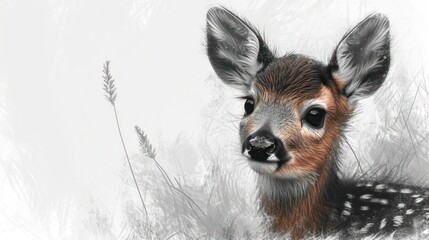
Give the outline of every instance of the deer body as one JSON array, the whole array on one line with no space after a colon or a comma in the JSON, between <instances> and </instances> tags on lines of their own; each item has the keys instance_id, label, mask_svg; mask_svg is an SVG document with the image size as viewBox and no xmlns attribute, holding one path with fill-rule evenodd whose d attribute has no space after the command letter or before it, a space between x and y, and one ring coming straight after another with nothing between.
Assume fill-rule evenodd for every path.
<instances>
[{"instance_id":1,"label":"deer body","mask_svg":"<svg viewBox=\"0 0 429 240\"><path fill-rule=\"evenodd\" d=\"M242 91L245 99L245 113L240 124L241 151L252 169L258 173L257 185L263 210L272 217L272 230L276 232L287 233L294 239L301 239L311 234L338 233L348 236L360 237L369 234L377 234L400 233L415 229L423 229L422 234L429 234L428 217L429 219L428 189L390 183L345 181L338 177L339 151L344 131L359 99L370 95L380 88L384 81L388 72L390 63L390 43L389 22L387 18L378 14L371 15L345 34L336 48L329 63L325 64L300 54L288 54L278 57L273 54L258 32L248 23L226 9L216 7L209 10L207 16L207 50L209 59L216 73L223 82Z\"/></svg>"}]
</instances>

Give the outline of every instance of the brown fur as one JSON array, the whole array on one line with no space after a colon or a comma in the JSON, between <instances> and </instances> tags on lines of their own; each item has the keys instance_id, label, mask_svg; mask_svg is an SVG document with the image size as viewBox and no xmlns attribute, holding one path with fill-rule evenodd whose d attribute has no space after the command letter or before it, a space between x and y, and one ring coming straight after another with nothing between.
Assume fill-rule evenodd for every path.
<instances>
[{"instance_id":1,"label":"brown fur","mask_svg":"<svg viewBox=\"0 0 429 240\"><path fill-rule=\"evenodd\" d=\"M302 130L300 119L295 119L295 124L287 129L283 129L279 132L279 136L287 145L289 153L292 157L292 160L277 171L277 175L283 175L292 172L316 173L320 174L332 150L332 146L340 140L340 131L341 127L351 112L345 97L339 94L337 90L321 86L319 91L312 96L304 95L299 97L281 96L281 102L291 102L297 116L300 116L299 112L305 99L315 98L323 100L327 105L328 112L326 117L325 126L325 133L323 137L319 138ZM275 98L273 93L270 94L264 93L264 100L273 102Z\"/></svg>"},{"instance_id":2,"label":"brown fur","mask_svg":"<svg viewBox=\"0 0 429 240\"><path fill-rule=\"evenodd\" d=\"M319 176L315 183L311 188L306 198L300 200L291 204L288 209L283 209L279 208L268 200L263 201L264 208L266 212L274 217L272 229L275 231L285 233L290 233L292 239L300 239L309 233L313 233L319 230L321 222L325 217L332 214L331 210L324 205L322 198L325 184L328 173L327 169L324 170L321 176Z\"/></svg>"},{"instance_id":3,"label":"brown fur","mask_svg":"<svg viewBox=\"0 0 429 240\"><path fill-rule=\"evenodd\" d=\"M277 99L279 98L285 100L297 98L303 95L315 94L318 90L317 87L317 83L320 83L321 72L314 67L321 64L313 60L301 56L291 55L281 59L280 59L268 66L264 73L258 76L255 83L255 86L261 98L266 99L274 98Z\"/></svg>"},{"instance_id":4,"label":"brown fur","mask_svg":"<svg viewBox=\"0 0 429 240\"><path fill-rule=\"evenodd\" d=\"M274 67L274 71L259 78L256 84L259 101L270 103L287 104L291 105L296 115L293 124L286 129L281 129L278 135L283 141L293 159L276 171L274 175L283 176L294 173L315 173L317 177L304 198L294 202L286 209L281 209L267 197L263 197L262 201L263 207L268 214L274 216L273 230L280 232L290 232L292 239L301 239L308 233L317 232L325 219L333 217L333 210L328 207L323 198L324 192L328 183L329 170L333 163L330 162L330 156L340 139L341 128L351 113L346 97L341 94L341 82L334 81L328 86L319 83L314 79L321 75L312 68L313 62L303 61L307 59L293 59ZM305 101L311 99L322 100L326 105L327 112L324 126L325 132L321 138L302 129L301 116L300 111ZM256 126L252 124L245 127L247 131L253 130ZM315 88L315 84L320 87Z\"/></svg>"}]
</instances>

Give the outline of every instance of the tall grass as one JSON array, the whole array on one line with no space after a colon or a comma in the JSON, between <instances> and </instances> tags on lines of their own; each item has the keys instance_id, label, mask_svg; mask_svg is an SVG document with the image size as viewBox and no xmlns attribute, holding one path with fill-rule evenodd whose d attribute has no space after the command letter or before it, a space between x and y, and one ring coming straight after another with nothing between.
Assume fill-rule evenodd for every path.
<instances>
[{"instance_id":1,"label":"tall grass","mask_svg":"<svg viewBox=\"0 0 429 240\"><path fill-rule=\"evenodd\" d=\"M221 153L213 153L205 140L203 144L204 154L210 164L208 174L203 177L203 181L197 181L196 177L177 178L168 173L166 169L157 158L156 150L143 130L139 126L134 126L142 154L137 156L129 156L121 132L116 109L116 104L117 91L114 80L110 72L110 64L107 60L103 67L104 89L107 99L113 106L118 131L135 187L139 194L144 212L136 205L134 199L127 199L128 194L124 192L124 202L123 211L126 223L121 238L130 239L223 239L252 238L258 235L264 236L265 232L258 227L262 216L258 214L254 196L243 188L238 182L234 172L223 168L220 159L227 158ZM129 178L125 174L123 179L126 183Z\"/></svg>"},{"instance_id":2,"label":"tall grass","mask_svg":"<svg viewBox=\"0 0 429 240\"><path fill-rule=\"evenodd\" d=\"M353 160L347 163L354 167L344 168L354 170L345 173L350 177L355 178L423 185L427 184L429 179L426 171L429 167L429 131L427 121L429 114L429 109L427 102L429 93L425 85L426 78L422 69L414 76L410 79L404 75L396 73L388 79L372 100L370 109L365 110L365 114L374 113L369 117L373 119L372 124L363 129L356 131L355 137L360 141L360 145L355 143L352 147L348 142L344 146L345 151L351 148ZM407 79L407 83L403 84L403 79Z\"/></svg>"},{"instance_id":3,"label":"tall grass","mask_svg":"<svg viewBox=\"0 0 429 240\"><path fill-rule=\"evenodd\" d=\"M142 206L147 216L147 210L137 182L135 176L134 171L129 158L127 149L123 139L122 132L120 126L116 107L117 89L115 85L115 80L111 74L110 71L110 61L105 61L104 65L103 66L103 72L104 86L103 88L106 94L105 96L107 101L111 103L114 112L116 124L119 135L124 151L129 167L131 173L137 190L142 204Z\"/></svg>"}]
</instances>

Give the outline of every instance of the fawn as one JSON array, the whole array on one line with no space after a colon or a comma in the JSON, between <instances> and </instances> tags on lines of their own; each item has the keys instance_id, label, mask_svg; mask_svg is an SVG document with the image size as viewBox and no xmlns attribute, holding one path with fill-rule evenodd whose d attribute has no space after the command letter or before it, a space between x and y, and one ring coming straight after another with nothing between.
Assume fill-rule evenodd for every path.
<instances>
[{"instance_id":1,"label":"fawn","mask_svg":"<svg viewBox=\"0 0 429 240\"><path fill-rule=\"evenodd\" d=\"M271 218L272 231L279 233L287 233L294 239L333 233L351 237L362 237L368 235L396 234L397 236L410 233L417 230L420 235L429 234L429 189L394 183L370 182L362 182L338 178L339 151L343 132L359 100L372 94L383 84L389 69L390 61L390 41L389 20L381 14L370 15L345 34L335 49L327 65L303 55L289 54L279 57L275 56L256 29L249 23L225 8L213 7L207 12L207 51L210 62L219 78L226 84L239 89L243 92L245 101L244 107L245 113L240 124L241 150L251 168L258 174L257 183L261 207Z\"/></svg>"}]
</instances>

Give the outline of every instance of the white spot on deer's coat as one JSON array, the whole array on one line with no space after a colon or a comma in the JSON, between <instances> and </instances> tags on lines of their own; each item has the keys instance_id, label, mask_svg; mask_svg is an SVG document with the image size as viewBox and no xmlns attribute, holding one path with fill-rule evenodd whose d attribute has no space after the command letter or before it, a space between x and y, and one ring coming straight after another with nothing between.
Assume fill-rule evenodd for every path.
<instances>
[{"instance_id":1,"label":"white spot on deer's coat","mask_svg":"<svg viewBox=\"0 0 429 240\"><path fill-rule=\"evenodd\" d=\"M402 190L401 188L400 193L407 194L411 194L413 191L411 189L405 188L403 189Z\"/></svg>"},{"instance_id":2,"label":"white spot on deer's coat","mask_svg":"<svg viewBox=\"0 0 429 240\"><path fill-rule=\"evenodd\" d=\"M410 215L414 213L414 210L413 209L409 209L407 210L406 211L406 215Z\"/></svg>"},{"instance_id":3,"label":"white spot on deer's coat","mask_svg":"<svg viewBox=\"0 0 429 240\"><path fill-rule=\"evenodd\" d=\"M354 199L354 195L348 193L347 195L346 193L347 198L350 199Z\"/></svg>"},{"instance_id":4,"label":"white spot on deer's coat","mask_svg":"<svg viewBox=\"0 0 429 240\"><path fill-rule=\"evenodd\" d=\"M344 204L345 208L351 209L352 207L351 203L349 201L345 201Z\"/></svg>"},{"instance_id":5,"label":"white spot on deer's coat","mask_svg":"<svg viewBox=\"0 0 429 240\"><path fill-rule=\"evenodd\" d=\"M362 200L367 200L372 198L372 194L363 194L365 195L361 195L360 198Z\"/></svg>"},{"instance_id":6,"label":"white spot on deer's coat","mask_svg":"<svg viewBox=\"0 0 429 240\"><path fill-rule=\"evenodd\" d=\"M369 209L369 207L367 206L361 206L360 209L362 211L368 211Z\"/></svg>"},{"instance_id":7,"label":"white spot on deer's coat","mask_svg":"<svg viewBox=\"0 0 429 240\"><path fill-rule=\"evenodd\" d=\"M386 188L386 185L384 184L379 184L375 186L375 189L378 190L382 190Z\"/></svg>"},{"instance_id":8,"label":"white spot on deer's coat","mask_svg":"<svg viewBox=\"0 0 429 240\"><path fill-rule=\"evenodd\" d=\"M423 201L425 199L421 198L417 198L416 200L415 198L415 203L419 203Z\"/></svg>"},{"instance_id":9,"label":"white spot on deer's coat","mask_svg":"<svg viewBox=\"0 0 429 240\"><path fill-rule=\"evenodd\" d=\"M384 228L386 225L386 218L383 218L380 224L379 228L380 230Z\"/></svg>"},{"instance_id":10,"label":"white spot on deer's coat","mask_svg":"<svg viewBox=\"0 0 429 240\"><path fill-rule=\"evenodd\" d=\"M350 214L350 212L346 210L343 210L342 213L342 215L347 216L351 215Z\"/></svg>"},{"instance_id":11,"label":"white spot on deer's coat","mask_svg":"<svg viewBox=\"0 0 429 240\"><path fill-rule=\"evenodd\" d=\"M368 187L372 187L373 185L373 183L369 182L364 186Z\"/></svg>"},{"instance_id":12,"label":"white spot on deer's coat","mask_svg":"<svg viewBox=\"0 0 429 240\"><path fill-rule=\"evenodd\" d=\"M401 225L403 222L403 216L398 216L400 215L396 216L393 218L394 223L394 227L395 225L396 227Z\"/></svg>"},{"instance_id":13,"label":"white spot on deer's coat","mask_svg":"<svg viewBox=\"0 0 429 240\"><path fill-rule=\"evenodd\" d=\"M384 205L388 205L388 201L387 199L373 198L369 200L371 201L370 202L374 203L378 203Z\"/></svg>"},{"instance_id":14,"label":"white spot on deer's coat","mask_svg":"<svg viewBox=\"0 0 429 240\"><path fill-rule=\"evenodd\" d=\"M417 198L421 196L419 194L415 194L410 197L415 198Z\"/></svg>"},{"instance_id":15,"label":"white spot on deer's coat","mask_svg":"<svg viewBox=\"0 0 429 240\"><path fill-rule=\"evenodd\" d=\"M392 193L396 193L397 191L397 190L393 188L389 188L388 187L387 192Z\"/></svg>"},{"instance_id":16,"label":"white spot on deer's coat","mask_svg":"<svg viewBox=\"0 0 429 240\"><path fill-rule=\"evenodd\" d=\"M365 185L364 183L360 183L360 182L356 184L356 187L361 187Z\"/></svg>"},{"instance_id":17,"label":"white spot on deer's coat","mask_svg":"<svg viewBox=\"0 0 429 240\"><path fill-rule=\"evenodd\" d=\"M397 206L398 209L401 209L405 207L406 205L403 203L399 203Z\"/></svg>"}]
</instances>

